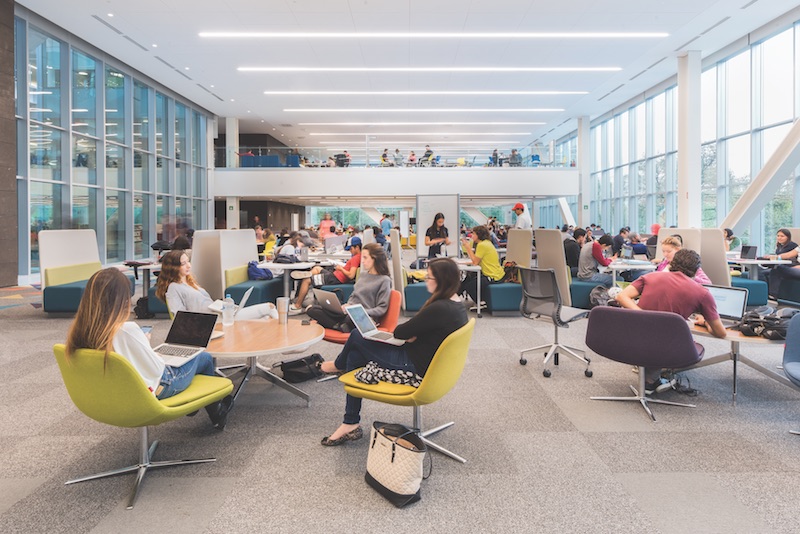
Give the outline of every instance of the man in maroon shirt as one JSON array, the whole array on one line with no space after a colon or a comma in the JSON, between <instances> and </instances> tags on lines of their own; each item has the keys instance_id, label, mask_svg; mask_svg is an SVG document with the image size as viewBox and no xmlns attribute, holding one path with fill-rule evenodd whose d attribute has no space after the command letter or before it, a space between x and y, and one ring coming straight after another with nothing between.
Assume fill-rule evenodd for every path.
<instances>
[{"instance_id":1,"label":"man in maroon shirt","mask_svg":"<svg viewBox=\"0 0 800 534\"><path fill-rule=\"evenodd\" d=\"M688 249L682 249L674 254L669 271L654 272L638 278L616 297L617 302L624 308L657 311L666 311L676 313L687 319L694 314L694 323L699 326L704 326L717 338L726 338L726 330L718 315L714 299L706 288L693 281L693 277L700 266L700 257L696 252ZM660 369L646 369L646 394L665 391L673 387L675 381L662 378Z\"/></svg>"}]
</instances>

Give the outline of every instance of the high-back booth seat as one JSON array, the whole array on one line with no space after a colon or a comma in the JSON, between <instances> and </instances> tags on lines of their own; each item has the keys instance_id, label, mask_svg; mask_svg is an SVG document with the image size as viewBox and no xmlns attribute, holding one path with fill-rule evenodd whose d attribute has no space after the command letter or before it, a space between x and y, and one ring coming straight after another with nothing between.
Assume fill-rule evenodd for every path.
<instances>
[{"instance_id":1,"label":"high-back booth seat","mask_svg":"<svg viewBox=\"0 0 800 534\"><path fill-rule=\"evenodd\" d=\"M246 291L252 287L253 291L248 300L247 305L252 305L269 302L275 303L277 298L283 296L283 280L279 277L268 280L250 280L248 277L248 265L237 267L225 270L225 295L230 294L232 298L236 303L240 302Z\"/></svg>"},{"instance_id":2,"label":"high-back booth seat","mask_svg":"<svg viewBox=\"0 0 800 534\"><path fill-rule=\"evenodd\" d=\"M128 509L133 508L143 479L148 469L198 463L213 462L216 458L168 461L151 461L159 441L149 443L147 427L183 417L224 398L233 391L233 383L226 378L196 375L187 389L177 395L161 400L157 399L130 363L121 355L111 352L106 361L104 351L83 349L76 351L67 361L64 344L56 344L53 350L65 385L72 401L81 412L96 421L114 426L139 429L139 460L137 464L71 480L65 483L70 484L133 472L137 473L128 504Z\"/></svg>"},{"instance_id":3,"label":"high-back booth seat","mask_svg":"<svg viewBox=\"0 0 800 534\"><path fill-rule=\"evenodd\" d=\"M761 280L754 280L744 277L731 277L731 284L733 287L744 288L748 289L748 293L747 306L762 306L768 304L768 288L767 283Z\"/></svg>"},{"instance_id":4,"label":"high-back booth seat","mask_svg":"<svg viewBox=\"0 0 800 534\"><path fill-rule=\"evenodd\" d=\"M44 273L45 285L43 292L43 308L45 312L76 312L89 279L94 273L102 269L101 262L91 262L87 263L47 268ZM135 281L133 275L127 275L131 285L131 296L135 293Z\"/></svg>"}]
</instances>

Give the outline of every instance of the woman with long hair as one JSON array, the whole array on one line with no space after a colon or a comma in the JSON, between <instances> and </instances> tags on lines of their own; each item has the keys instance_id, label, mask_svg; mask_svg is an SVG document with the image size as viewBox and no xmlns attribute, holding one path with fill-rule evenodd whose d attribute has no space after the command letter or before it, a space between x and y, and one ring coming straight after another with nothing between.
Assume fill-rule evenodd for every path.
<instances>
[{"instance_id":1,"label":"woman with long hair","mask_svg":"<svg viewBox=\"0 0 800 534\"><path fill-rule=\"evenodd\" d=\"M148 388L159 399L171 397L186 389L196 374L213 376L215 372L212 356L208 353L202 352L179 367L168 366L161 357L151 348L148 337L135 322L129 321L131 307L129 279L116 268L108 268L97 272L89 279L74 320L67 337L66 354L68 360L78 349L92 349L104 351L106 359L111 351L118 353L132 364ZM233 404L233 397L229 396L205 408L215 428L222 430L225 426L228 414Z\"/></svg>"},{"instance_id":2,"label":"woman with long hair","mask_svg":"<svg viewBox=\"0 0 800 534\"><path fill-rule=\"evenodd\" d=\"M429 262L425 279L427 288L431 296L416 315L407 322L396 327L394 337L408 341L404 345L398 346L364 339L357 330L352 332L342 351L334 361L323 362L321 368L325 373L347 372L365 366L369 362L374 362L374 366L390 375L394 375L393 380L417 386L424 376L439 346L447 336L467 323L467 313L458 294L460 283L460 273L456 263L447 258L436 258ZM360 418L361 399L347 395L343 423L329 436L322 439L322 445L334 446L363 437L363 429L359 426Z\"/></svg>"},{"instance_id":3,"label":"woman with long hair","mask_svg":"<svg viewBox=\"0 0 800 534\"><path fill-rule=\"evenodd\" d=\"M434 217L433 223L427 230L425 236L425 245L429 247L428 258L434 258L441 254L443 245L447 246L451 244L449 237L449 230L444 226L445 218L444 213L438 212Z\"/></svg>"},{"instance_id":4,"label":"woman with long hair","mask_svg":"<svg viewBox=\"0 0 800 534\"><path fill-rule=\"evenodd\" d=\"M361 272L357 276L353 292L345 305L350 304L362 304L369 316L377 322L385 314L388 309L391 292L391 281L386 253L384 249L375 242L362 247L361 256ZM308 308L307 314L325 328L334 329L349 333L354 326L347 314L335 314L315 304Z\"/></svg>"},{"instance_id":5,"label":"woman with long hair","mask_svg":"<svg viewBox=\"0 0 800 534\"><path fill-rule=\"evenodd\" d=\"M655 270L658 271L669 270L669 266L677 251L683 249L682 240L676 235L664 237L661 243L661 247L664 258L659 264ZM693 280L702 285L710 285L711 281L699 266L693 278Z\"/></svg>"},{"instance_id":6,"label":"woman with long hair","mask_svg":"<svg viewBox=\"0 0 800 534\"><path fill-rule=\"evenodd\" d=\"M486 295L486 289L489 284L502 282L506 272L500 264L498 253L492 242L488 229L484 226L480 225L473 228L473 236L477 243L474 253L471 245L467 239L463 237L462 242L472 264L480 266L482 276L478 277L476 273L469 273L462 285L462 290L467 292L472 299L477 303L477 285L480 278L481 294Z\"/></svg>"},{"instance_id":7,"label":"woman with long hair","mask_svg":"<svg viewBox=\"0 0 800 534\"><path fill-rule=\"evenodd\" d=\"M173 315L179 311L186 311L202 313L210 313L209 305L214 302L207 291L200 287L191 273L191 264L187 255L181 250L173 250L161 257L161 269L156 286L156 296L167 304L169 310ZM278 314L273 303L261 303L237 310L236 317L242 320L260 319L269 317L277 318Z\"/></svg>"}]
</instances>

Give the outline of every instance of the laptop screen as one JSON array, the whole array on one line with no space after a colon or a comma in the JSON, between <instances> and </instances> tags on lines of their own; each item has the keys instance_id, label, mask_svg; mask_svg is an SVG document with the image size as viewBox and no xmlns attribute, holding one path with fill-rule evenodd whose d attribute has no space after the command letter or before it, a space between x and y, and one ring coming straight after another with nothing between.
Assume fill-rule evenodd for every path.
<instances>
[{"instance_id":1,"label":"laptop screen","mask_svg":"<svg viewBox=\"0 0 800 534\"><path fill-rule=\"evenodd\" d=\"M633 259L634 254L633 253L633 248L628 246L623 246L621 250L621 255L622 259L627 259L625 260Z\"/></svg>"},{"instance_id":2,"label":"laptop screen","mask_svg":"<svg viewBox=\"0 0 800 534\"><path fill-rule=\"evenodd\" d=\"M376 329L376 327L366 312L362 305L351 305L346 308L347 312L360 332L363 334L370 332Z\"/></svg>"},{"instance_id":3,"label":"laptop screen","mask_svg":"<svg viewBox=\"0 0 800 534\"><path fill-rule=\"evenodd\" d=\"M757 255L757 246L742 246L740 257L744 259L756 259Z\"/></svg>"},{"instance_id":4,"label":"laptop screen","mask_svg":"<svg viewBox=\"0 0 800 534\"><path fill-rule=\"evenodd\" d=\"M166 343L172 344L202 347L206 347L213 332L218 315L212 314L179 311L176 315L166 339Z\"/></svg>"},{"instance_id":5,"label":"laptop screen","mask_svg":"<svg viewBox=\"0 0 800 534\"><path fill-rule=\"evenodd\" d=\"M717 311L721 318L738 321L742 318L746 310L748 291L746 288L739 288L719 286L705 286L711 294L716 304Z\"/></svg>"}]
</instances>

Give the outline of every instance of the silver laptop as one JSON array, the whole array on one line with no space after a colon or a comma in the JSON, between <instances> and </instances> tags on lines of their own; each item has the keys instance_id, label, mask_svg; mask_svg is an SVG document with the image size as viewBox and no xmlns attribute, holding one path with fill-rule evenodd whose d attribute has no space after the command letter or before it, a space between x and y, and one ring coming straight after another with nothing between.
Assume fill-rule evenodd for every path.
<instances>
[{"instance_id":1,"label":"silver laptop","mask_svg":"<svg viewBox=\"0 0 800 534\"><path fill-rule=\"evenodd\" d=\"M314 295L320 306L328 312L335 315L344 315L345 311L342 306L337 295L333 292L316 288L311 291L313 291Z\"/></svg>"},{"instance_id":2,"label":"silver laptop","mask_svg":"<svg viewBox=\"0 0 800 534\"><path fill-rule=\"evenodd\" d=\"M236 315L245 307L253 291L254 287L250 287L244 294L240 302L236 307L235 314ZM218 299L208 306L211 310L218 313L222 313L224 301L220 299Z\"/></svg>"},{"instance_id":3,"label":"silver laptop","mask_svg":"<svg viewBox=\"0 0 800 534\"><path fill-rule=\"evenodd\" d=\"M741 247L740 258L743 259L757 259L757 246L748 246L746 245Z\"/></svg>"},{"instance_id":4,"label":"silver laptop","mask_svg":"<svg viewBox=\"0 0 800 534\"><path fill-rule=\"evenodd\" d=\"M392 333L388 332L380 331L365 310L362 304L353 304L347 306L345 310L352 320L364 338L399 346L405 343L405 340L395 339Z\"/></svg>"},{"instance_id":5,"label":"silver laptop","mask_svg":"<svg viewBox=\"0 0 800 534\"><path fill-rule=\"evenodd\" d=\"M183 311L178 311L176 315L166 338L165 342L155 347L154 351L162 357L167 365L175 367L181 366L201 352L205 350L211 337L218 315L211 313L199 313Z\"/></svg>"},{"instance_id":6,"label":"silver laptop","mask_svg":"<svg viewBox=\"0 0 800 534\"><path fill-rule=\"evenodd\" d=\"M711 294L715 301L718 314L726 327L739 324L746 311L748 295L748 290L744 288L731 287L707 285L706 287Z\"/></svg>"}]
</instances>

